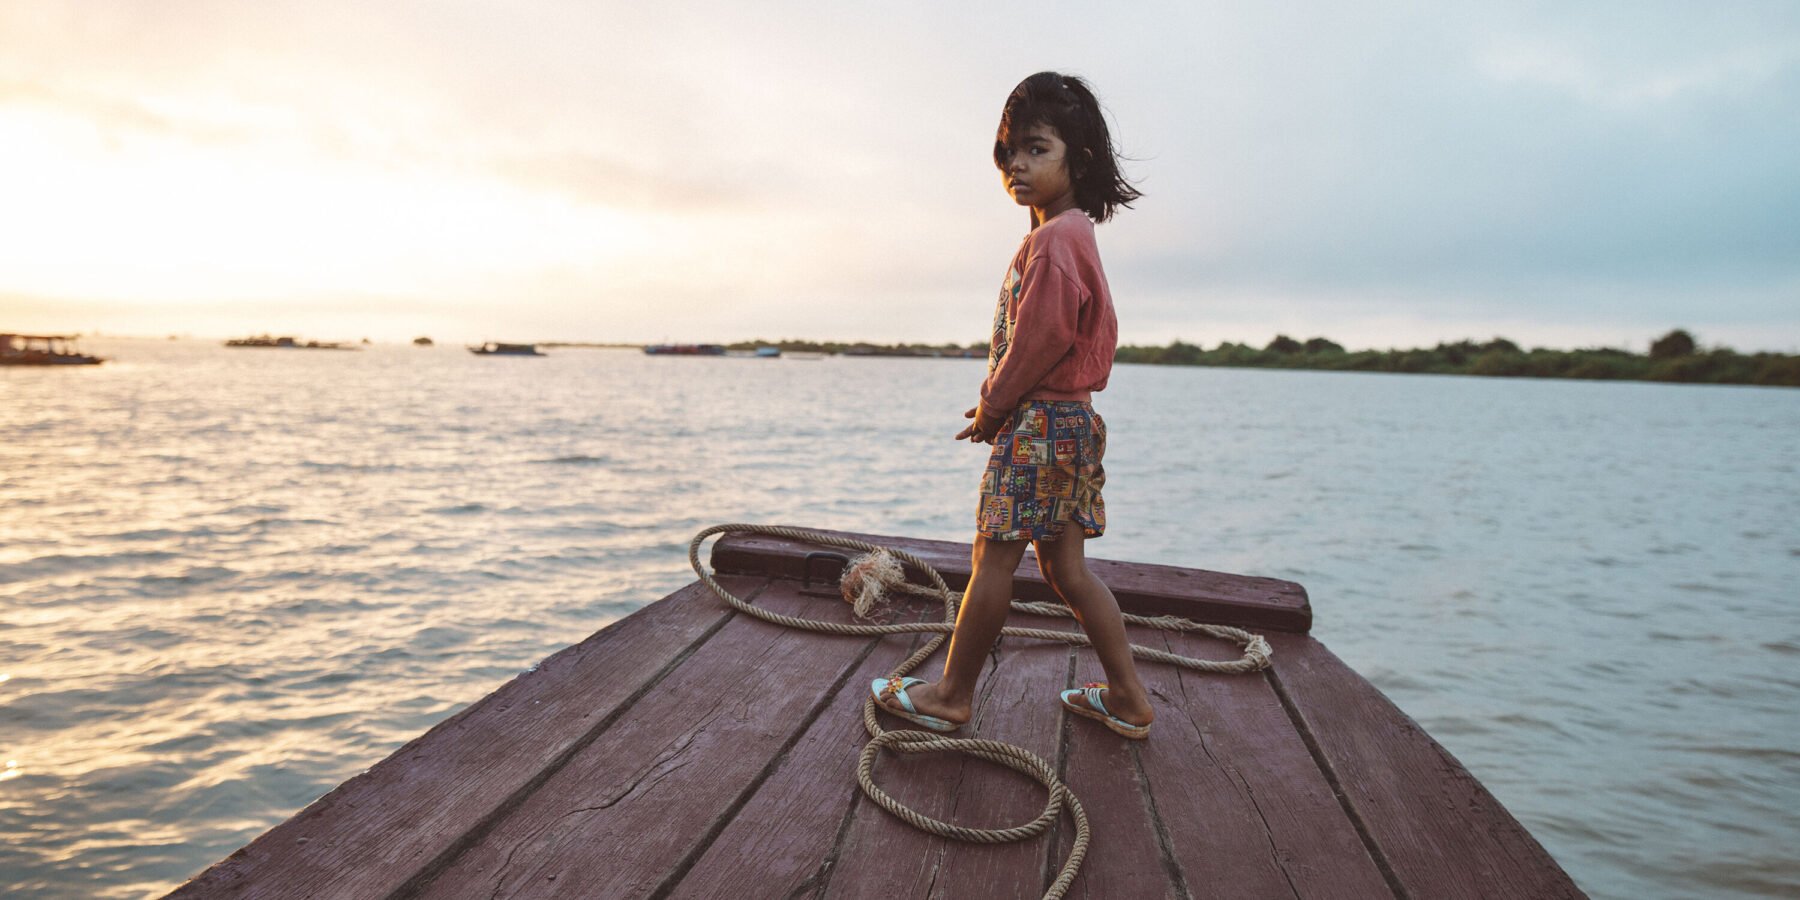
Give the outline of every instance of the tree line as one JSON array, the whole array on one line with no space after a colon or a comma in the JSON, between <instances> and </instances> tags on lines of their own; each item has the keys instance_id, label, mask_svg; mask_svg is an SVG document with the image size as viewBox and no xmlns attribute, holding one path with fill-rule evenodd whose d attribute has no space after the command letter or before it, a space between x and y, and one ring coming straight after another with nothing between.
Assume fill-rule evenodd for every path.
<instances>
[{"instance_id":1,"label":"tree line","mask_svg":"<svg viewBox=\"0 0 1800 900\"><path fill-rule=\"evenodd\" d=\"M1674 329L1656 340L1644 355L1609 347L1569 350L1523 347L1501 336L1480 344L1469 340L1438 344L1433 348L1350 351L1323 336L1302 341L1280 334L1262 348L1227 341L1210 350L1177 339L1166 346L1120 346L1115 360L1142 364L1361 371L1490 376L1800 386L1800 356L1770 353L1741 354L1728 347L1702 348L1688 330Z\"/></svg>"},{"instance_id":2,"label":"tree line","mask_svg":"<svg viewBox=\"0 0 1800 900\"><path fill-rule=\"evenodd\" d=\"M1687 330L1675 329L1653 341L1645 354L1609 347L1563 350L1535 347L1528 350L1501 336L1481 343L1469 340L1442 342L1431 348L1350 351L1323 336L1302 341L1280 334L1263 347L1226 341L1211 349L1177 339L1165 346L1122 345L1117 349L1116 362L1161 365L1330 370L1489 376L1800 386L1800 356L1774 353L1743 354L1724 346L1703 348ZM793 340L749 341L728 345L736 350L778 345L782 350L854 355L953 357L986 358L988 343L886 344L882 343Z\"/></svg>"}]
</instances>

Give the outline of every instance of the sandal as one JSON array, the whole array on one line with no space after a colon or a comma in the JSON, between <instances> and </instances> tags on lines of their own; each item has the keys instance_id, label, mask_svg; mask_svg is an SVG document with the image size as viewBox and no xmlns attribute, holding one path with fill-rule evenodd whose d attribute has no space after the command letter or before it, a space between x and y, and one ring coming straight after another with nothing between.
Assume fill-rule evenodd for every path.
<instances>
[{"instance_id":1,"label":"sandal","mask_svg":"<svg viewBox=\"0 0 1800 900\"><path fill-rule=\"evenodd\" d=\"M947 733L956 731L960 726L947 720L918 712L907 694L907 688L926 683L923 679L912 677L873 678L870 686L871 694L877 706L886 712L936 732ZM882 702L884 691L899 700L905 710L892 708Z\"/></svg>"},{"instance_id":2,"label":"sandal","mask_svg":"<svg viewBox=\"0 0 1800 900\"><path fill-rule=\"evenodd\" d=\"M1106 683L1090 682L1084 688L1064 690L1060 694L1061 703L1068 710L1082 716L1097 720L1119 735L1135 740L1143 740L1148 737L1150 725L1132 725L1107 712L1100 696L1107 688ZM1080 705L1070 701L1078 697L1086 701Z\"/></svg>"}]
</instances>

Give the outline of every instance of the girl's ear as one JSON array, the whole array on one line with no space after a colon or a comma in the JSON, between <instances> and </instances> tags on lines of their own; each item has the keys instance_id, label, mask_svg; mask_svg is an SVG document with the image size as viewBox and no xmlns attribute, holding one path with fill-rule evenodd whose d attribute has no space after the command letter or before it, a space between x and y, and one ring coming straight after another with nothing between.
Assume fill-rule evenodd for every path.
<instances>
[{"instance_id":1,"label":"girl's ear","mask_svg":"<svg viewBox=\"0 0 1800 900\"><path fill-rule=\"evenodd\" d=\"M1071 171L1071 175L1073 179L1079 179L1085 175L1093 161L1094 155L1091 148L1083 148L1081 153Z\"/></svg>"}]
</instances>

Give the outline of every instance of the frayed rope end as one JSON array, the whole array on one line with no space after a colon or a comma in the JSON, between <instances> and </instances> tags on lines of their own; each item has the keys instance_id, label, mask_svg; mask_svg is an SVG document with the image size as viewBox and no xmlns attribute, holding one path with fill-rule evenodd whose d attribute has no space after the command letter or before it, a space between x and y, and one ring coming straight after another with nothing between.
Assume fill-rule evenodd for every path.
<instances>
[{"instance_id":1,"label":"frayed rope end","mask_svg":"<svg viewBox=\"0 0 1800 900\"><path fill-rule=\"evenodd\" d=\"M895 556L885 549L879 549L854 559L845 568L839 584L845 600L852 604L854 616L868 620L885 602L889 589L905 582L904 571Z\"/></svg>"}]
</instances>

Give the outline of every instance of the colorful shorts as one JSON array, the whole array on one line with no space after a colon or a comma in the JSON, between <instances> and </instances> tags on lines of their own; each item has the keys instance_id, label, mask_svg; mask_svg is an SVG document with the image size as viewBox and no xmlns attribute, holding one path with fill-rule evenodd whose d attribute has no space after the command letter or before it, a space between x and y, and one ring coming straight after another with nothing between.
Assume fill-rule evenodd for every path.
<instances>
[{"instance_id":1,"label":"colorful shorts","mask_svg":"<svg viewBox=\"0 0 1800 900\"><path fill-rule=\"evenodd\" d=\"M1105 530L1105 508L1101 492L1105 479L1102 463L1106 440L1105 423L1088 402L1035 400L1020 404L996 438L982 481L976 531L990 540L1041 540L1059 537L1067 523L1076 523L1088 537L1099 537Z\"/></svg>"}]
</instances>

